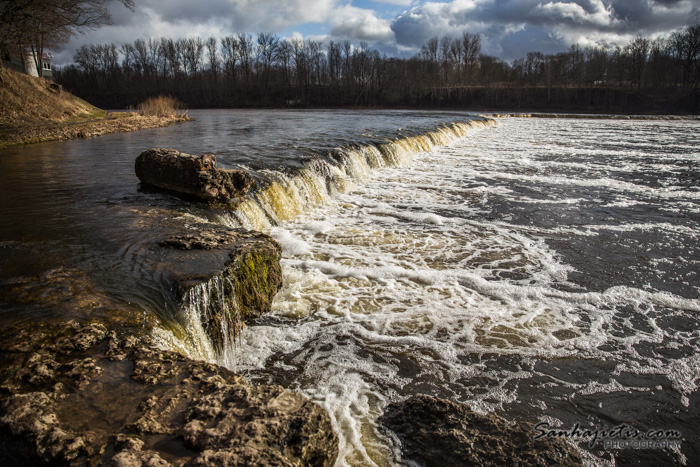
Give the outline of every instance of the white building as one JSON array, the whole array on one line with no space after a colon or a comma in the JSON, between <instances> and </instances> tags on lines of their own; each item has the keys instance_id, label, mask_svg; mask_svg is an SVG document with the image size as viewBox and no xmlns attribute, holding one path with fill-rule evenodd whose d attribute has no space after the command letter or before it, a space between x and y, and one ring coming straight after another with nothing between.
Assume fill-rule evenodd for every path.
<instances>
[{"instance_id":1,"label":"white building","mask_svg":"<svg viewBox=\"0 0 700 467\"><path fill-rule=\"evenodd\" d=\"M39 75L34 57L35 57L35 53L27 49L23 55L16 53L8 53L3 58L3 64L7 66L23 72L31 76L38 77ZM40 63L42 70L43 77L50 79L52 78L52 71L51 62L53 57L51 53L44 51Z\"/></svg>"}]
</instances>

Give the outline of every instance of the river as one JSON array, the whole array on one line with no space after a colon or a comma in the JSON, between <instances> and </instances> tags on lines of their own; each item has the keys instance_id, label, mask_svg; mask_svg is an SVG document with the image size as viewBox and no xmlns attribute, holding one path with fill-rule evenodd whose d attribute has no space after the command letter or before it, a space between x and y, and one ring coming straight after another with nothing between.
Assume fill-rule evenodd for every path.
<instances>
[{"instance_id":1,"label":"river","mask_svg":"<svg viewBox=\"0 0 700 467\"><path fill-rule=\"evenodd\" d=\"M585 460L593 465L677 463L691 465L700 459L699 437L700 317L700 122L686 121L503 118L494 126L452 124L477 118L465 113L390 111L194 111L195 122L163 129L0 151L0 285L1 324L110 315L117 309L155 324L154 337L164 346L223 364L256 382L277 383L305 394L328 410L341 441L339 465L392 465L400 460L398 446L375 422L388 403L420 392L466 403L476 410L566 430L576 425L604 431L623 424L639 430L674 430L683 434L680 448L614 449L580 443ZM269 314L250 323L226 355L213 354L196 330L197 304L180 309L146 245L158 227L147 221L154 210L175 222L203 221L262 229L283 244L284 285ZM261 188L233 214L213 212L200 205L143 189L133 174L133 159L145 148L163 146L195 154L214 152L221 167L249 167ZM75 307L67 296L82 296L85 306ZM381 154L376 146L399 140Z\"/></svg>"}]
</instances>

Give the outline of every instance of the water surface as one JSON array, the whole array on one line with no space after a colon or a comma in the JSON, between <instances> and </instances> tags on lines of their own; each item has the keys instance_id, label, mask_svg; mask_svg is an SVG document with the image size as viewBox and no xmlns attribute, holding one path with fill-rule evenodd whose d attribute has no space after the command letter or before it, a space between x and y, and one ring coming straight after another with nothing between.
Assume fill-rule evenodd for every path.
<instances>
[{"instance_id":1,"label":"water surface","mask_svg":"<svg viewBox=\"0 0 700 467\"><path fill-rule=\"evenodd\" d=\"M340 465L391 465L401 461L398 447L375 423L387 403L419 392L470 404L476 410L568 429L576 423L603 429L625 424L641 429L677 429L684 436L681 450L608 450L581 446L590 463L644 465L675 462L690 465L699 460L700 288L700 241L700 140L697 122L552 119L500 119L497 127L443 131L430 137L419 137L443 125L472 118L466 113L371 111L198 111L195 122L157 130L0 151L0 285L0 319L4 323L113 315L116 309L155 322L158 341L196 357L216 360L258 382L278 383L304 393L327 409L341 440ZM180 308L148 243L174 225L199 222L262 228L284 246L284 285L273 305L273 312L247 326L240 341L224 355L209 354L197 346L197 306ZM238 212L228 213L142 189L133 173L133 160L143 149L161 146L192 153L214 152L223 167L249 167L260 186ZM196 336L188 340L171 333L177 324Z\"/></svg>"}]
</instances>

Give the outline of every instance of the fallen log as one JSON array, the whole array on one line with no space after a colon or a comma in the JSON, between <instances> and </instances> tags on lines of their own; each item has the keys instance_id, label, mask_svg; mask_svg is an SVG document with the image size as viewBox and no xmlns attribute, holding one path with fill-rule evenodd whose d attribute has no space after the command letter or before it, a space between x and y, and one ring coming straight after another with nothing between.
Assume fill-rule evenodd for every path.
<instances>
[{"instance_id":1,"label":"fallen log","mask_svg":"<svg viewBox=\"0 0 700 467\"><path fill-rule=\"evenodd\" d=\"M194 197L201 200L214 203L225 203L233 201L241 201L253 184L253 177L246 170L220 169L216 167L216 158L214 154L204 154L199 156L182 153L174 149L152 148L140 153L135 162L135 171L138 178L144 183L159 188Z\"/></svg>"}]
</instances>

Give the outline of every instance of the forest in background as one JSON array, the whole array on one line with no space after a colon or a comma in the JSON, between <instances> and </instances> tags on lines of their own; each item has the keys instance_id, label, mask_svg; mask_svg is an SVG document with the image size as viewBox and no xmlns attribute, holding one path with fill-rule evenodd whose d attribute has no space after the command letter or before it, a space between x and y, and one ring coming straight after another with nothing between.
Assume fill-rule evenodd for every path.
<instances>
[{"instance_id":1,"label":"forest in background","mask_svg":"<svg viewBox=\"0 0 700 467\"><path fill-rule=\"evenodd\" d=\"M535 110L625 113L699 113L700 106L700 24L663 38L652 39L640 36L623 47L571 47L568 51L549 55L534 51L511 63L481 53L481 36L467 33L458 38L444 37L430 39L418 54L410 58L387 57L363 43L335 42L324 43L313 40L282 39L272 34L239 34L218 39L195 37L183 39L158 38L140 39L124 44L98 44L82 46L74 56L75 64L54 70L54 78L71 92L103 108L126 108L155 95L163 94L175 97L191 108L242 107L369 107Z\"/></svg>"}]
</instances>

